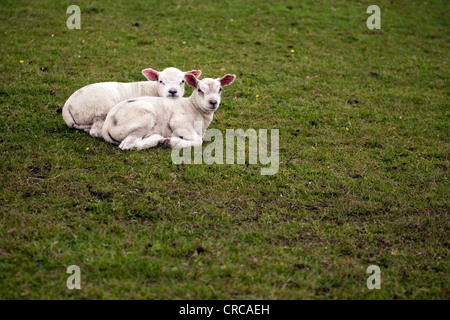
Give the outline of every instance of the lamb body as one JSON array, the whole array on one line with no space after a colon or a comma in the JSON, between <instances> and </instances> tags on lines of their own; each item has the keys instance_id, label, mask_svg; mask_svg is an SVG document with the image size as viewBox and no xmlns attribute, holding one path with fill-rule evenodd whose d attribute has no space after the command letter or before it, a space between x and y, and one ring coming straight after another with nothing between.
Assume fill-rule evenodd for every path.
<instances>
[{"instance_id":1,"label":"lamb body","mask_svg":"<svg viewBox=\"0 0 450 320\"><path fill-rule=\"evenodd\" d=\"M102 131L103 138L109 142L119 144L119 148L124 150L131 149L139 150L163 145L172 148L178 149L201 145L203 135L213 118L214 111L219 107L222 87L230 84L235 80L235 75L227 75L219 79L207 78L199 81L193 74L186 73L185 78L187 83L195 89L190 97L175 100L171 99L152 97L141 97L120 102L107 115Z\"/></svg>"}]
</instances>

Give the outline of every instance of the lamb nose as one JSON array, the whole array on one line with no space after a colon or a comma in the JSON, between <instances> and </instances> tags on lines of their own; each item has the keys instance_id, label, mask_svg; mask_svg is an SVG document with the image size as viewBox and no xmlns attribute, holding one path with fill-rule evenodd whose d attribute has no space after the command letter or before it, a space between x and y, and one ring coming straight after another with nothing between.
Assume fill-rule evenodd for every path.
<instances>
[{"instance_id":1,"label":"lamb nose","mask_svg":"<svg viewBox=\"0 0 450 320\"><path fill-rule=\"evenodd\" d=\"M172 89L168 91L170 92L169 93L173 95L177 93L177 90Z\"/></svg>"},{"instance_id":2,"label":"lamb nose","mask_svg":"<svg viewBox=\"0 0 450 320\"><path fill-rule=\"evenodd\" d=\"M210 100L210 104L214 106L217 104L217 100Z\"/></svg>"}]
</instances>

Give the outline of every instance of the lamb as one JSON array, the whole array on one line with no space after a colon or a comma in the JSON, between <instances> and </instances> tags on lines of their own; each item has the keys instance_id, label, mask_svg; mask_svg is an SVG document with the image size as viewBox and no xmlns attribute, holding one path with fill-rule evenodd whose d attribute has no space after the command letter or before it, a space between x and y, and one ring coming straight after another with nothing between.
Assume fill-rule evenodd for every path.
<instances>
[{"instance_id":1,"label":"lamb","mask_svg":"<svg viewBox=\"0 0 450 320\"><path fill-rule=\"evenodd\" d=\"M69 97L62 110L63 119L69 127L84 130L94 137L100 137L102 132L101 128L108 112L118 103L123 100L141 96L151 96L166 97L175 99L183 96L185 83L184 76L186 73L174 68L167 68L160 72L149 68L141 71L149 81L144 81L128 83L110 82L105 82L88 85L78 90ZM188 71L196 77L202 75L200 70Z\"/></svg>"},{"instance_id":2,"label":"lamb","mask_svg":"<svg viewBox=\"0 0 450 320\"><path fill-rule=\"evenodd\" d=\"M102 132L103 137L107 142L118 144L122 150L140 150L160 146L169 147L173 149L179 149L198 146L202 144L202 138L213 117L214 112L218 109L220 103L222 87L231 84L237 76L228 74L219 79L206 78L199 81L193 73L186 73L185 78L188 85L195 89L189 98L182 98L175 100L153 97L141 97L123 101L113 107L106 117Z\"/></svg>"}]
</instances>

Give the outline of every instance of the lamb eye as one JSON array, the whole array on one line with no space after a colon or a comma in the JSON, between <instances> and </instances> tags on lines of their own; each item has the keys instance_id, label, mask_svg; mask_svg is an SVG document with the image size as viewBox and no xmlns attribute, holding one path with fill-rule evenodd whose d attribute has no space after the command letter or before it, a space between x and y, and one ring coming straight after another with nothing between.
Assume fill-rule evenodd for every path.
<instances>
[{"instance_id":1,"label":"lamb eye","mask_svg":"<svg viewBox=\"0 0 450 320\"><path fill-rule=\"evenodd\" d=\"M162 84L163 84L163 81L158 81Z\"/></svg>"},{"instance_id":2,"label":"lamb eye","mask_svg":"<svg viewBox=\"0 0 450 320\"><path fill-rule=\"evenodd\" d=\"M183 79L181 83L185 83L185 79L184 81Z\"/></svg>"},{"instance_id":3,"label":"lamb eye","mask_svg":"<svg viewBox=\"0 0 450 320\"><path fill-rule=\"evenodd\" d=\"M220 94L222 92L222 88L220 88L219 91Z\"/></svg>"},{"instance_id":4,"label":"lamb eye","mask_svg":"<svg viewBox=\"0 0 450 320\"><path fill-rule=\"evenodd\" d=\"M199 94L200 93L203 93L201 89L198 89Z\"/></svg>"}]
</instances>

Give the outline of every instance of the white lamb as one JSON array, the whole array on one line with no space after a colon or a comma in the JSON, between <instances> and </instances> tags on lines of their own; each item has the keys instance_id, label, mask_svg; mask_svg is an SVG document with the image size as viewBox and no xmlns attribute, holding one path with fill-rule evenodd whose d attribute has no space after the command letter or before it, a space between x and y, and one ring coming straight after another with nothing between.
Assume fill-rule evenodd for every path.
<instances>
[{"instance_id":1,"label":"white lamb","mask_svg":"<svg viewBox=\"0 0 450 320\"><path fill-rule=\"evenodd\" d=\"M183 96L185 83L184 76L186 73L174 68L166 68L161 73L150 68L142 71L143 75L150 81L144 81L127 83L111 82L105 82L88 85L78 90L69 97L62 110L63 119L69 127L84 130L94 137L101 137L103 123L109 111L118 103L126 99L143 96L152 96L173 98L175 99ZM200 70L188 71L196 77L202 75Z\"/></svg>"},{"instance_id":2,"label":"white lamb","mask_svg":"<svg viewBox=\"0 0 450 320\"><path fill-rule=\"evenodd\" d=\"M231 84L235 79L235 75L226 75L219 79L206 78L199 81L194 74L186 73L185 78L186 82L195 89L190 97L175 100L155 97L140 97L135 99L123 101L116 105L107 115L102 131L102 136L106 141L117 144L123 150L131 149L136 150L151 148L160 145L176 149L194 147L202 144L202 138L213 118L214 111L219 107L221 96L222 87ZM201 126L195 125L199 123L203 124Z\"/></svg>"}]
</instances>

